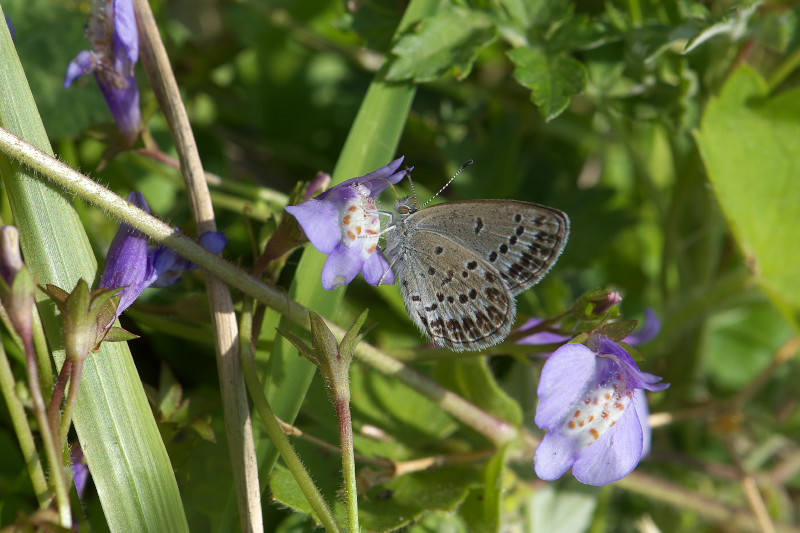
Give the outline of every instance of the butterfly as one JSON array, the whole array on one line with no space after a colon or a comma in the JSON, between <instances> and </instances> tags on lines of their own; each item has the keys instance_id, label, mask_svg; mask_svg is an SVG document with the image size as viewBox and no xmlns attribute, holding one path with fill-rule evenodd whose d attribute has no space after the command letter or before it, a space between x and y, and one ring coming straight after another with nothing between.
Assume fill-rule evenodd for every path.
<instances>
[{"instance_id":1,"label":"butterfly","mask_svg":"<svg viewBox=\"0 0 800 533\"><path fill-rule=\"evenodd\" d=\"M438 346L457 351L477 351L502 342L511 332L516 316L516 296L539 282L556 262L567 243L570 224L568 216L560 210L538 204L512 200L478 200L451 202L418 209L413 197L399 199L387 232L385 252L399 281L406 309L413 322Z\"/></svg>"}]
</instances>

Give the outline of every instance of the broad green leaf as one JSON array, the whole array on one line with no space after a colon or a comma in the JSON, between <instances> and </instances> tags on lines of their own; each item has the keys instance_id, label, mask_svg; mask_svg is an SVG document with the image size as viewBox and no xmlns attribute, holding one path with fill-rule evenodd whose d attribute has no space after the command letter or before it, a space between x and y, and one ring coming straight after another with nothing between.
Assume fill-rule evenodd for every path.
<instances>
[{"instance_id":1,"label":"broad green leaf","mask_svg":"<svg viewBox=\"0 0 800 533\"><path fill-rule=\"evenodd\" d=\"M792 330L788 323L771 304L766 301L745 305L717 313L708 320L705 327L702 351L705 355L707 368L714 382L732 391L738 390L752 381L754 377L770 364L779 348L791 337Z\"/></svg>"},{"instance_id":2,"label":"broad green leaf","mask_svg":"<svg viewBox=\"0 0 800 533\"><path fill-rule=\"evenodd\" d=\"M526 514L525 518L526 526L525 530L534 533L581 533L588 530L597 502L597 492L559 490L554 485L550 484L536 491L528 501L525 507Z\"/></svg>"},{"instance_id":3,"label":"broad green leaf","mask_svg":"<svg viewBox=\"0 0 800 533\"><path fill-rule=\"evenodd\" d=\"M585 65L563 52L553 53L540 46L514 48L507 54L515 65L514 76L520 84L532 90L531 99L538 107L546 120L550 120L556 117L566 109L570 102L572 97L580 93L585 87L587 80Z\"/></svg>"},{"instance_id":4,"label":"broad green leaf","mask_svg":"<svg viewBox=\"0 0 800 533\"><path fill-rule=\"evenodd\" d=\"M351 373L352 378L351 392L354 415L358 420L377 426L408 446L418 449L422 447L436 444L457 429L458 425L451 416L446 413L431 400L412 390L397 380L357 364Z\"/></svg>"},{"instance_id":5,"label":"broad green leaf","mask_svg":"<svg viewBox=\"0 0 800 533\"><path fill-rule=\"evenodd\" d=\"M415 33L403 36L391 51L395 58L391 62L385 78L390 81L411 80L418 82L427 82L435 80L448 72L452 72L456 79L461 80L469 75L478 50L491 42L495 36L495 30L489 19L480 12L466 9L447 3L434 16L424 19Z\"/></svg>"},{"instance_id":6,"label":"broad green leaf","mask_svg":"<svg viewBox=\"0 0 800 533\"><path fill-rule=\"evenodd\" d=\"M436 379L446 387L451 389L471 402L497 417L517 426L522 424L522 412L519 404L510 397L499 385L489 369L487 358L467 358L469 359L441 361L436 369Z\"/></svg>"},{"instance_id":7,"label":"broad green leaf","mask_svg":"<svg viewBox=\"0 0 800 533\"><path fill-rule=\"evenodd\" d=\"M404 475L386 484L375 487L359 498L360 518L365 530L382 532L395 530L419 519L426 514L435 511L453 511L463 501L469 490L480 482L478 470L457 466L446 466L441 468ZM276 501L304 514L310 514L310 509L299 488L289 472L282 464L274 469L270 482L270 489ZM337 463L339 456L317 453L307 459L307 464L323 492L333 500L336 486L329 483L338 479ZM343 505L337 500L335 506L337 515L341 516L344 511ZM328 471L324 478L317 474Z\"/></svg>"},{"instance_id":8,"label":"broad green leaf","mask_svg":"<svg viewBox=\"0 0 800 533\"><path fill-rule=\"evenodd\" d=\"M769 95L767 85L761 76L751 68L743 67L736 71L726 83L720 95L708 104L697 138L710 181L731 229L757 280L784 313L791 317L797 327L800 322L800 283L796 280L800 269L800 249L797 245L800 225L800 189L797 173L800 162L800 90L795 89L773 96Z\"/></svg>"},{"instance_id":9,"label":"broad green leaf","mask_svg":"<svg viewBox=\"0 0 800 533\"><path fill-rule=\"evenodd\" d=\"M484 532L488 533L499 531L501 527L501 518L504 488L504 478L508 446L504 446L484 467L483 476L483 486L473 490L461 508L460 513L465 519L471 532L478 533Z\"/></svg>"},{"instance_id":10,"label":"broad green leaf","mask_svg":"<svg viewBox=\"0 0 800 533\"><path fill-rule=\"evenodd\" d=\"M85 364L74 416L74 422L111 531L187 531L188 527L172 467L126 343L104 343L99 352L91 355ZM97 265L85 232L74 209L73 198L61 192L4 155L0 155L0 171L16 224L20 228L23 252L36 282L40 284L50 283L71 291L80 277L90 283L95 279ZM52 150L26 78L5 25L1 25L0 33L0 125L52 155ZM48 339L59 368L64 358L60 319L52 302L41 299L39 306Z\"/></svg>"}]
</instances>

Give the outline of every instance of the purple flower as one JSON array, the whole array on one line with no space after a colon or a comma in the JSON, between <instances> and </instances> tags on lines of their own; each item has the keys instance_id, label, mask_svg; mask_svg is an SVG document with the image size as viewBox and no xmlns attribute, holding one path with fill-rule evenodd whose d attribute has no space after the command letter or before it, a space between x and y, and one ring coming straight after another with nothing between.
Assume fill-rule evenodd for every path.
<instances>
[{"instance_id":1,"label":"purple flower","mask_svg":"<svg viewBox=\"0 0 800 533\"><path fill-rule=\"evenodd\" d=\"M86 460L80 443L76 441L73 445L70 453L74 478L73 478L77 493L79 498L82 498L90 476L90 474Z\"/></svg>"},{"instance_id":2,"label":"purple flower","mask_svg":"<svg viewBox=\"0 0 800 533\"><path fill-rule=\"evenodd\" d=\"M183 272L196 269L197 265L179 255L172 249L162 245L151 248L150 252L153 266L156 270L157 278L152 285L154 287L166 287L178 283L182 276ZM223 233L219 232L206 232L199 237L200 244L210 252L217 254L221 253L227 244L227 239Z\"/></svg>"},{"instance_id":3,"label":"purple flower","mask_svg":"<svg viewBox=\"0 0 800 533\"><path fill-rule=\"evenodd\" d=\"M536 451L534 461L536 473L542 479L550 481L560 478L571 466L574 475L582 483L598 486L608 484L627 476L649 451L651 431L647 418L649 413L644 389L656 392L665 390L670 384L657 384L662 378L641 371L633 359L619 344L602 335L591 335L586 344L567 344L557 349L545 363L538 388L539 401L535 421L539 427L548 431Z\"/></svg>"},{"instance_id":4,"label":"purple flower","mask_svg":"<svg viewBox=\"0 0 800 533\"><path fill-rule=\"evenodd\" d=\"M197 268L195 264L179 255L173 250L162 245L149 246L147 237L123 221L109 249L106 266L100 282L100 288L120 288L121 296L115 318L131 305L148 286L164 287L177 283L181 278L182 273ZM228 242L225 236L222 232L205 232L199 239L202 246L213 253L220 254ZM150 209L142 193L131 192L127 200L150 214Z\"/></svg>"},{"instance_id":5,"label":"purple flower","mask_svg":"<svg viewBox=\"0 0 800 533\"><path fill-rule=\"evenodd\" d=\"M400 157L387 165L369 174L348 180L297 206L287 206L286 210L295 217L311 242L320 252L329 255L322 272L322 284L325 289L332 290L350 283L360 271L369 284L394 284L395 276L378 245L380 230L380 217L375 201L376 197L391 185L399 182L411 169L398 170L404 158Z\"/></svg>"},{"instance_id":6,"label":"purple flower","mask_svg":"<svg viewBox=\"0 0 800 533\"><path fill-rule=\"evenodd\" d=\"M105 99L121 131L130 145L134 142L139 132L141 119L139 104L139 94L134 74L134 68L138 58L138 37L137 28L132 0L94 0L86 32L93 48L89 51L81 51L69 65L64 84L65 88L69 88L77 77L94 73Z\"/></svg>"},{"instance_id":7,"label":"purple flower","mask_svg":"<svg viewBox=\"0 0 800 533\"><path fill-rule=\"evenodd\" d=\"M645 316L638 330L628 335L623 341L624 342L633 345L640 345L651 341L660 333L662 325L661 321L655 312L652 308L647 308L645 312Z\"/></svg>"},{"instance_id":8,"label":"purple flower","mask_svg":"<svg viewBox=\"0 0 800 533\"><path fill-rule=\"evenodd\" d=\"M158 275L152 263L147 237L123 221L109 249L105 269L100 281L100 288L120 288L121 296L116 314L117 317L135 301L143 291L157 279ZM150 214L150 209L142 193L131 192L127 200Z\"/></svg>"}]
</instances>

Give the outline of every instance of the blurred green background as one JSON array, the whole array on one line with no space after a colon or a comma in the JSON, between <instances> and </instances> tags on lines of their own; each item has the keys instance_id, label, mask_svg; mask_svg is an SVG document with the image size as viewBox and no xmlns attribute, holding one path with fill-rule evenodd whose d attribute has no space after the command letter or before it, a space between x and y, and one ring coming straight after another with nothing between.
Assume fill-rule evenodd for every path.
<instances>
[{"instance_id":1,"label":"blurred green background","mask_svg":"<svg viewBox=\"0 0 800 533\"><path fill-rule=\"evenodd\" d=\"M796 333L800 307L798 233L800 226L800 95L798 91L798 6L793 2L608 1L601 2L494 1L440 2L438 15L397 41L390 40L406 3L389 0L320 1L164 0L152 2L192 123L205 168L224 180L212 190L221 228L231 241L224 255L248 268L283 214L281 203L297 184L333 168L368 86L385 60L390 79L420 82L396 154L405 156L421 199L429 198L467 158L476 162L441 195L446 199L511 198L551 205L568 213L573 223L569 246L553 271L538 287L517 299L522 316L555 316L586 291L603 286L623 292L622 316L639 319L650 306L664 322L660 337L640 348L642 368L673 383L668 392L652 397L651 410L676 416L667 427L655 428L653 454L638 469L737 507L748 507L739 482L741 471L757 473L773 520L796 523L798 503L798 367L794 361L769 371L768 380L741 405L732 403ZM230 486L211 337L200 276L189 276L180 287L147 292L122 322L143 337L130 345L142 379L149 387L193 531L211 531L224 525L220 486ZM66 91L62 84L68 61L88 46L83 32L90 3L76 0L3 0L1 5L16 27L16 45L46 128L59 157L125 196L132 189L143 191L156 215L195 235L178 172L134 150L120 153L97 170L117 131L94 80L88 76ZM630 491L586 488L569 477L547 487L534 478L531 461L519 461L501 477L506 494L500 521L511 531L636 531L649 519L662 531L718 531L701 515ZM389 443L360 437L359 452L401 459L482 448L486 443L421 397L366 368L354 367L355 426L376 425L392 436ZM361 511L374 514L374 528L407 524L387 519L405 513L416 522L411 531L479 531L467 508L484 481L481 465L438 470L431 480L409 478L391 490L423 502L413 509L382 508L377 488ZM395 287L370 287L359 277L349 288L336 322L347 326L364 307L370 308L368 341L390 350L421 345ZM501 389L490 393L516 405L524 426L533 429L536 378L542 362L497 355L487 364ZM0 445L6 451L0 486L6 486L0 523L7 524L19 509L32 509L13 435L5 424ZM303 507L286 494L286 471L278 469L270 484L283 505L264 495L269 531L300 531L312 528L310 519L285 507ZM313 382L296 425L335 444L335 419L320 382ZM162 151L175 156L170 137L141 69L137 72L148 134ZM75 200L98 256L103 258L118 225ZM478 363L458 360L417 365L464 395L481 395L477 381L458 384L459 366ZM329 495L335 494L339 466L302 443L301 451ZM103 530L102 511L90 495L86 510L96 530ZM299 257L291 256L279 280L287 288ZM173 408L176 393L192 402L183 410ZM381 205L388 210L395 199L386 192Z\"/></svg>"}]
</instances>

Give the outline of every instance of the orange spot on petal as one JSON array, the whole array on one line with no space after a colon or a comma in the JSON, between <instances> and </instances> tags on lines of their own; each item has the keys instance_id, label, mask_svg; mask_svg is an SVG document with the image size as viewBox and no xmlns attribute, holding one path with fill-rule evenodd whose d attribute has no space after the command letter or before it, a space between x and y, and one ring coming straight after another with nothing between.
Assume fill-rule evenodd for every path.
<instances>
[{"instance_id":1,"label":"orange spot on petal","mask_svg":"<svg viewBox=\"0 0 800 533\"><path fill-rule=\"evenodd\" d=\"M600 438L600 433L595 429L591 429L590 432L591 434L594 438L596 440Z\"/></svg>"},{"instance_id":2,"label":"orange spot on petal","mask_svg":"<svg viewBox=\"0 0 800 533\"><path fill-rule=\"evenodd\" d=\"M574 417L577 418L581 415L581 410L577 410L574 414Z\"/></svg>"},{"instance_id":3,"label":"orange spot on petal","mask_svg":"<svg viewBox=\"0 0 800 533\"><path fill-rule=\"evenodd\" d=\"M568 424L568 427L571 429L575 429L576 425L574 421L570 420Z\"/></svg>"},{"instance_id":4,"label":"orange spot on petal","mask_svg":"<svg viewBox=\"0 0 800 533\"><path fill-rule=\"evenodd\" d=\"M348 236L351 240L355 240L357 238L355 234L351 231L350 230L347 234Z\"/></svg>"},{"instance_id":5,"label":"orange spot on petal","mask_svg":"<svg viewBox=\"0 0 800 533\"><path fill-rule=\"evenodd\" d=\"M348 211L353 212L357 211L357 206L353 205L348 208Z\"/></svg>"},{"instance_id":6,"label":"orange spot on petal","mask_svg":"<svg viewBox=\"0 0 800 533\"><path fill-rule=\"evenodd\" d=\"M625 406L621 403L617 403L613 406L617 409L620 410L624 410L625 408Z\"/></svg>"},{"instance_id":7,"label":"orange spot on petal","mask_svg":"<svg viewBox=\"0 0 800 533\"><path fill-rule=\"evenodd\" d=\"M352 215L347 215L343 217L342 221L344 225L349 225L351 222Z\"/></svg>"},{"instance_id":8,"label":"orange spot on petal","mask_svg":"<svg viewBox=\"0 0 800 533\"><path fill-rule=\"evenodd\" d=\"M368 248L368 252L370 253L374 253L376 250L378 245L374 244L372 246Z\"/></svg>"}]
</instances>

